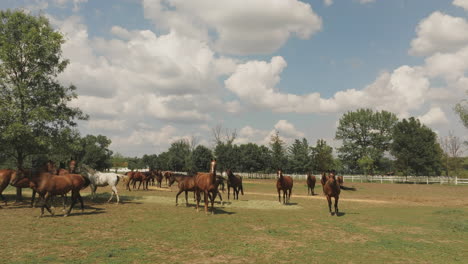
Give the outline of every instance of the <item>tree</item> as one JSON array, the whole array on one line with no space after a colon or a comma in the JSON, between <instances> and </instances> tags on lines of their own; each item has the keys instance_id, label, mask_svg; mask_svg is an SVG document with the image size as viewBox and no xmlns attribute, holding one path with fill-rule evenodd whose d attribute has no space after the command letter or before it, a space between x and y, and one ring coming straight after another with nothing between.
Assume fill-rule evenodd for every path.
<instances>
[{"instance_id":1,"label":"tree","mask_svg":"<svg viewBox=\"0 0 468 264\"><path fill-rule=\"evenodd\" d=\"M169 158L168 162L169 162L170 171L171 170L176 171L180 171L187 170L187 161L189 157L191 152L190 148L190 144L188 140L182 139L174 142L173 142L168 150Z\"/></svg>"},{"instance_id":2,"label":"tree","mask_svg":"<svg viewBox=\"0 0 468 264\"><path fill-rule=\"evenodd\" d=\"M274 171L285 168L287 165L287 159L286 155L285 142L280 138L279 133L277 130L270 138L270 146L271 156L270 169Z\"/></svg>"},{"instance_id":3,"label":"tree","mask_svg":"<svg viewBox=\"0 0 468 264\"><path fill-rule=\"evenodd\" d=\"M318 139L315 147L312 147L312 151L313 169L314 171L319 173L328 171L329 170L334 169L335 165L333 155L333 151L332 147L328 146L325 140L322 139Z\"/></svg>"},{"instance_id":4,"label":"tree","mask_svg":"<svg viewBox=\"0 0 468 264\"><path fill-rule=\"evenodd\" d=\"M270 152L268 148L264 146L259 146L253 143L249 143L247 144L243 144L239 146L239 163L237 169L244 172L261 172L261 171L265 172L269 168Z\"/></svg>"},{"instance_id":5,"label":"tree","mask_svg":"<svg viewBox=\"0 0 468 264\"><path fill-rule=\"evenodd\" d=\"M393 135L393 142L391 146L391 153L396 159L395 163L398 170L399 170L405 175L411 174L420 175L440 175L442 164L441 160L442 154L442 150L436 140L437 139L436 135L431 129L420 123L419 119L411 118L402 120L395 125Z\"/></svg>"},{"instance_id":6,"label":"tree","mask_svg":"<svg viewBox=\"0 0 468 264\"><path fill-rule=\"evenodd\" d=\"M148 155L144 154L142 158L142 161L145 166L151 170L153 170L157 168L158 166L158 157L156 154Z\"/></svg>"},{"instance_id":7,"label":"tree","mask_svg":"<svg viewBox=\"0 0 468 264\"><path fill-rule=\"evenodd\" d=\"M227 142L218 142L218 143L215 148L214 152L217 162L217 168L222 171L224 171L228 169L236 170L238 166L240 158L239 155L239 149L237 145L231 144L233 143L229 141Z\"/></svg>"},{"instance_id":8,"label":"tree","mask_svg":"<svg viewBox=\"0 0 468 264\"><path fill-rule=\"evenodd\" d=\"M117 152L118 153L114 153L111 158L112 167L116 168L123 167L127 168L128 166L128 162L126 157L125 157L121 154Z\"/></svg>"},{"instance_id":9,"label":"tree","mask_svg":"<svg viewBox=\"0 0 468 264\"><path fill-rule=\"evenodd\" d=\"M379 161L383 158L385 152L388 151L392 138L392 134L393 128L398 120L395 114L385 111L375 112L370 109L358 109L357 111L345 113L341 118L335 136L336 139L342 140L342 147L338 148L339 156L351 172L355 172L359 171L358 160L366 156L370 157L376 164L374 165L379 165Z\"/></svg>"},{"instance_id":10,"label":"tree","mask_svg":"<svg viewBox=\"0 0 468 264\"><path fill-rule=\"evenodd\" d=\"M311 170L312 165L311 162L311 149L307 141L304 137L302 140L296 139L292 145L288 148L289 156L289 168L292 172L299 173L305 173Z\"/></svg>"},{"instance_id":11,"label":"tree","mask_svg":"<svg viewBox=\"0 0 468 264\"><path fill-rule=\"evenodd\" d=\"M196 171L197 172L208 172L210 169L210 163L213 157L212 151L208 148L202 145L198 145L194 150L192 154Z\"/></svg>"},{"instance_id":12,"label":"tree","mask_svg":"<svg viewBox=\"0 0 468 264\"><path fill-rule=\"evenodd\" d=\"M462 100L460 103L456 104L455 108L454 109L455 111L458 115L465 127L468 128L468 102L465 98L465 100Z\"/></svg>"},{"instance_id":13,"label":"tree","mask_svg":"<svg viewBox=\"0 0 468 264\"><path fill-rule=\"evenodd\" d=\"M23 169L26 158L31 156L49 153L52 142L58 141L62 130L67 128L76 126L75 120L83 120L87 118L78 108L69 107L68 102L76 97L74 86L65 87L58 83L57 76L65 69L69 62L61 58L62 54L61 49L64 39L61 33L54 30L46 17L29 15L22 11L0 11L0 142L3 152L14 160L18 169ZM21 199L21 189L17 188L17 199Z\"/></svg>"},{"instance_id":14,"label":"tree","mask_svg":"<svg viewBox=\"0 0 468 264\"><path fill-rule=\"evenodd\" d=\"M444 153L444 166L446 171L446 175L449 176L449 171L457 172L461 168L463 161L460 157L462 150L462 140L458 137L454 135L452 131L449 131L449 135L443 138L440 138L439 141L441 147Z\"/></svg>"},{"instance_id":15,"label":"tree","mask_svg":"<svg viewBox=\"0 0 468 264\"><path fill-rule=\"evenodd\" d=\"M367 174L369 173L373 174L374 160L372 160L372 158L368 156L364 156L358 160L358 164L359 166L363 171L365 175L369 175Z\"/></svg>"},{"instance_id":16,"label":"tree","mask_svg":"<svg viewBox=\"0 0 468 264\"><path fill-rule=\"evenodd\" d=\"M105 136L101 135L96 136L92 135L88 135L80 140L81 148L75 155L78 162L81 163L86 164L89 166L98 170L106 170L112 168L112 156L113 152L109 148L112 141Z\"/></svg>"}]
</instances>

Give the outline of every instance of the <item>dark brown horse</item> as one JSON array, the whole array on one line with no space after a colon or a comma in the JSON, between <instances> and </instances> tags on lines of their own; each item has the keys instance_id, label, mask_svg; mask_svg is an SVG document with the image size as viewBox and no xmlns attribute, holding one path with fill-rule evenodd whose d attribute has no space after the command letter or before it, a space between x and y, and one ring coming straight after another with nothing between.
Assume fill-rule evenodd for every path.
<instances>
[{"instance_id":1,"label":"dark brown horse","mask_svg":"<svg viewBox=\"0 0 468 264\"><path fill-rule=\"evenodd\" d=\"M228 198L229 201L230 197L230 188L233 188L233 192L234 200L238 200L239 192L240 191L242 195L244 195L242 181L242 177L234 175L231 169L227 169L226 172L228 178L227 178Z\"/></svg>"},{"instance_id":2,"label":"dark brown horse","mask_svg":"<svg viewBox=\"0 0 468 264\"><path fill-rule=\"evenodd\" d=\"M141 172L135 172L133 175L132 181L133 183L133 189L137 188L136 187L136 182L139 182L138 191L143 183L143 190L148 190L148 182L151 176L151 173Z\"/></svg>"},{"instance_id":3,"label":"dark brown horse","mask_svg":"<svg viewBox=\"0 0 468 264\"><path fill-rule=\"evenodd\" d=\"M171 174L169 181L169 187L172 186L175 181L178 183L179 192L176 195L176 207L178 204L178 196L183 192L185 192L186 206L188 206L188 192L194 192L194 196L195 195L196 187L195 182L195 178L194 176L190 176L178 174Z\"/></svg>"},{"instance_id":4,"label":"dark brown horse","mask_svg":"<svg viewBox=\"0 0 468 264\"><path fill-rule=\"evenodd\" d=\"M197 203L196 208L199 209L200 195L202 193L204 194L205 212L207 215L208 211L208 202L209 194L212 193L214 194L211 200L211 204L212 214L214 214L214 201L218 193L216 179L217 181L216 172L216 160L211 161L210 173L197 173L195 177L196 193L197 199Z\"/></svg>"},{"instance_id":5,"label":"dark brown horse","mask_svg":"<svg viewBox=\"0 0 468 264\"><path fill-rule=\"evenodd\" d=\"M162 174L165 180L166 184L166 186L170 186L168 184L168 180L169 182L171 175L174 173L170 171L163 171Z\"/></svg>"},{"instance_id":6,"label":"dark brown horse","mask_svg":"<svg viewBox=\"0 0 468 264\"><path fill-rule=\"evenodd\" d=\"M4 170L0 170L0 197L4 202L5 206L7 205L7 201L5 197L2 194L2 193L6 187L10 184L12 174L16 171L9 169L2 169ZM1 205L0 207L1 209Z\"/></svg>"},{"instance_id":7,"label":"dark brown horse","mask_svg":"<svg viewBox=\"0 0 468 264\"><path fill-rule=\"evenodd\" d=\"M157 170L155 174L156 186L159 186L157 187L162 188L162 181L164 177L163 174L163 172L159 170Z\"/></svg>"},{"instance_id":8,"label":"dark brown horse","mask_svg":"<svg viewBox=\"0 0 468 264\"><path fill-rule=\"evenodd\" d=\"M76 173L76 161L72 159L68 164L68 168L66 169L62 168L58 169L58 170L57 174L59 175L72 174Z\"/></svg>"},{"instance_id":9,"label":"dark brown horse","mask_svg":"<svg viewBox=\"0 0 468 264\"><path fill-rule=\"evenodd\" d=\"M293 184L293 179L289 176L283 176L282 171L280 168L277 172L278 177L277 184L278 197L280 204L281 202L281 191L283 191L283 204L289 203L290 197L292 192Z\"/></svg>"},{"instance_id":10,"label":"dark brown horse","mask_svg":"<svg viewBox=\"0 0 468 264\"><path fill-rule=\"evenodd\" d=\"M338 181L339 180L336 180L334 172L330 172L328 176L326 176L326 180L324 184L323 185L323 190L325 195L328 202L329 211L332 216L335 214L338 215L338 204L340 192L340 185ZM333 214L331 207L332 202L331 200L332 196L335 200L334 207L335 210Z\"/></svg>"},{"instance_id":11,"label":"dark brown horse","mask_svg":"<svg viewBox=\"0 0 468 264\"><path fill-rule=\"evenodd\" d=\"M313 195L311 196L315 195L314 190L316 182L316 177L310 173L308 173L307 178L308 194Z\"/></svg>"}]
</instances>

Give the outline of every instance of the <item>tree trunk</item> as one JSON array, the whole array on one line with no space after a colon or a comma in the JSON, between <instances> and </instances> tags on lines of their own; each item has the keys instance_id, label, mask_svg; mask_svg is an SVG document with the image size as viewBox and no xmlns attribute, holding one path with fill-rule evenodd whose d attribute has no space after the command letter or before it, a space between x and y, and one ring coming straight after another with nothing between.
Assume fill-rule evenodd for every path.
<instances>
[{"instance_id":1,"label":"tree trunk","mask_svg":"<svg viewBox=\"0 0 468 264\"><path fill-rule=\"evenodd\" d=\"M18 153L17 162L17 168L18 170L22 170L23 169L24 157L23 153L19 151ZM22 188L18 188L17 186L16 191L16 201L18 202L23 200L22 193Z\"/></svg>"}]
</instances>

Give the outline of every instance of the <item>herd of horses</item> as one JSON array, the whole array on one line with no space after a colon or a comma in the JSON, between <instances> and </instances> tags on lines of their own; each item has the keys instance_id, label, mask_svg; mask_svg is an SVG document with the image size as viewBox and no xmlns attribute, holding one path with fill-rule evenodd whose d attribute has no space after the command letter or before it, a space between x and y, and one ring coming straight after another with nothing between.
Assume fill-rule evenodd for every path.
<instances>
[{"instance_id":1,"label":"herd of horses","mask_svg":"<svg viewBox=\"0 0 468 264\"><path fill-rule=\"evenodd\" d=\"M179 189L176 195L176 205L178 205L178 198L181 193L185 193L186 206L188 206L188 193L193 192L197 211L199 210L201 198L203 197L205 214L209 212L208 208L211 203L211 212L214 213L214 200L219 196L221 203L224 203L220 191L224 191L224 182L227 181L228 197L229 200L232 187L233 199L238 201L240 192L244 196L244 190L241 177L234 174L230 169L226 170L227 179L216 174L216 160L211 160L209 172L199 172L193 175L187 175L168 171L152 170L144 172L132 171L125 174L99 172L84 164L78 167L76 161L70 160L67 170L63 168L57 169L53 161L48 161L43 167L36 169L10 170L8 169L0 170L0 197L7 206L6 198L1 194L9 184L18 188L32 188L31 208L35 206L35 197L37 193L43 201L41 208L41 218L44 214L44 208L52 215L54 215L51 209L51 199L56 196L62 196L64 211L66 207L66 195L71 192L71 203L64 216L68 216L75 205L79 201L83 212L84 206L80 191L89 186L91 190L91 199L96 196L97 187L110 186L112 190L111 196L108 201L109 203L116 195L116 203L121 202L116 187L121 179L125 180L126 190L131 191L131 186L135 189L138 182L138 191L142 185L144 190L148 190L149 185L155 185L161 188L162 180L166 179L166 186L171 187L176 181ZM338 202L341 189L354 190L343 186L343 176L337 176L332 172L322 174L321 181L323 192L327 199L330 215L338 214ZM278 170L276 184L279 202L285 204L289 203L293 186L293 178L283 175L282 170ZM316 177L309 173L307 177L308 195L314 195ZM331 208L331 197L335 198L334 213ZM281 190L283 194L283 201L281 201Z\"/></svg>"}]
</instances>

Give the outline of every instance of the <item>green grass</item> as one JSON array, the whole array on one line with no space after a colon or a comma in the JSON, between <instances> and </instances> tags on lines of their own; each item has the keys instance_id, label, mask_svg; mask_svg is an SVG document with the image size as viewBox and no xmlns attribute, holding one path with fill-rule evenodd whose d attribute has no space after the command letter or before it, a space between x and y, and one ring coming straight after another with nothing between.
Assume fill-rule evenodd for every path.
<instances>
[{"instance_id":1,"label":"green grass","mask_svg":"<svg viewBox=\"0 0 468 264\"><path fill-rule=\"evenodd\" d=\"M345 183L358 189L354 192L343 191L340 200L341 217L330 217L325 199L321 194L321 185L316 186L315 193L320 194L312 198L306 196L307 192L304 182L295 182L290 206L278 203L274 180L259 180L245 182L246 194L238 201L227 201L227 193L223 194L226 204L216 203L216 214L210 215L195 211L192 195L188 195L190 207L185 207L185 195L179 196L179 206L175 206L175 188L172 192L158 190L125 192L122 184L119 189L124 203L119 205L105 203L109 195L109 188L98 188L100 195L92 202L84 191L86 209L83 215L77 207L68 218L61 217L60 198L55 209L58 216L38 218L41 210L28 208L26 204L11 204L0 210L0 251L2 255L2 263L212 263L451 263L461 263L468 258L466 247L468 243L468 186L412 185L366 183ZM8 188L6 192L7 199L13 200L14 189ZM29 191L24 190L25 196L29 195Z\"/></svg>"}]
</instances>

